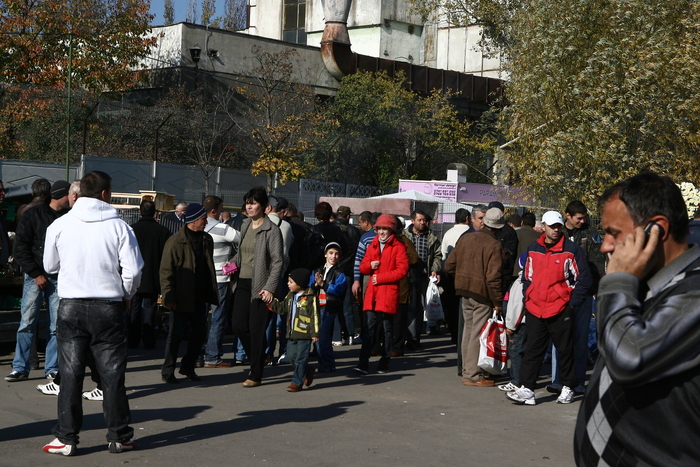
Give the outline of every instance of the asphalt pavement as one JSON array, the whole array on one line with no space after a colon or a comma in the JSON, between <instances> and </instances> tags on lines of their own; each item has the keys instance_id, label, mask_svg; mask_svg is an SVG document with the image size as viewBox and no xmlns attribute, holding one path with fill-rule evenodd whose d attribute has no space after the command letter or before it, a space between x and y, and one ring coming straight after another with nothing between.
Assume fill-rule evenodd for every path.
<instances>
[{"instance_id":1,"label":"asphalt pavement","mask_svg":"<svg viewBox=\"0 0 700 467\"><path fill-rule=\"evenodd\" d=\"M465 387L457 375L455 347L451 346L448 335L424 338L423 349L392 360L389 373L357 377L352 371L359 355L360 345L336 347L337 372L318 375L310 388L294 394L285 391L291 380L291 365L267 366L261 387L242 388L248 367L197 370L202 382L181 381L178 385L164 384L160 377L164 341L159 339L157 350L130 350L126 381L137 450L113 455L107 451L105 426L101 402L83 400L84 420L77 456L67 457L44 453L41 447L52 440L51 430L56 421L56 397L41 394L34 387L47 382L41 370L33 370L28 380L12 383L0 380L0 466L70 465L75 466L264 466L473 466L488 465L519 466L574 466L572 442L580 395L569 405L556 404L556 396L545 391L546 376L536 391L538 403L534 406L513 405L497 388ZM11 372L12 348L0 352L0 377ZM86 376L84 390L92 390L95 384ZM377 359L373 358L369 370L376 370ZM224 358L231 359L230 345Z\"/></svg>"}]
</instances>

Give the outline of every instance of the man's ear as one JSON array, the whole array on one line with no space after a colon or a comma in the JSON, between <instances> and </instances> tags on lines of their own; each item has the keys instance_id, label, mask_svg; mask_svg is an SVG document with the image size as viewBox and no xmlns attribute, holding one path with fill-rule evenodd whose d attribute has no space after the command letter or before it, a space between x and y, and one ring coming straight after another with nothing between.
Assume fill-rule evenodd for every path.
<instances>
[{"instance_id":1,"label":"man's ear","mask_svg":"<svg viewBox=\"0 0 700 467\"><path fill-rule=\"evenodd\" d=\"M662 242L668 239L670 235L669 233L670 227L670 223L667 217L659 215L649 219L654 222L663 229L658 242Z\"/></svg>"}]
</instances>

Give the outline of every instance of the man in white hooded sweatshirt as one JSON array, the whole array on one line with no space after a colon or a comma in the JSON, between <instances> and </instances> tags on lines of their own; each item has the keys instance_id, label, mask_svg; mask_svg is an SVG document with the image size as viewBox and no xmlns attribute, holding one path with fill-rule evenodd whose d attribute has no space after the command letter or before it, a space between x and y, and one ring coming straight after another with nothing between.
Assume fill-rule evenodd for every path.
<instances>
[{"instance_id":1,"label":"man in white hooded sweatshirt","mask_svg":"<svg viewBox=\"0 0 700 467\"><path fill-rule=\"evenodd\" d=\"M130 412L125 386L126 353L127 347L124 314L140 283L143 262L136 238L130 226L120 219L117 210L108 204L111 198L111 178L105 172L93 171L82 177L80 187L81 195L70 212L55 221L47 229L43 262L47 274L58 274L58 295L60 299L57 320L57 336L59 360L61 371L61 390L58 396L58 422L52 433L57 437L43 448L45 452L69 456L75 454L82 421L82 390L87 354L92 350L98 372L101 378L104 397L103 407L108 430L107 438L109 451L115 453L133 449L133 430L130 426Z\"/></svg>"}]
</instances>

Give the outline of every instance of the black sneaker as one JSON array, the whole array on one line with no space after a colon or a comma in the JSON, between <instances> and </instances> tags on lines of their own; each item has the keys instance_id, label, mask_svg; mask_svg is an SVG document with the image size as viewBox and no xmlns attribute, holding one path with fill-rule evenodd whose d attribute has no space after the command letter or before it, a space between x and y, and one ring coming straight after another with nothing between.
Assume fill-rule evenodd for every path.
<instances>
[{"instance_id":1,"label":"black sneaker","mask_svg":"<svg viewBox=\"0 0 700 467\"><path fill-rule=\"evenodd\" d=\"M162 375L162 378L163 382L170 384L178 384L179 382L176 377L172 374L168 375Z\"/></svg>"},{"instance_id":2,"label":"black sneaker","mask_svg":"<svg viewBox=\"0 0 700 467\"><path fill-rule=\"evenodd\" d=\"M201 378L193 371L185 373L181 371L179 373L186 377L186 379L188 379L192 381L201 381Z\"/></svg>"},{"instance_id":3,"label":"black sneaker","mask_svg":"<svg viewBox=\"0 0 700 467\"><path fill-rule=\"evenodd\" d=\"M377 373L380 374L385 374L389 372L389 370L387 366L380 366L379 368L378 366Z\"/></svg>"},{"instance_id":4,"label":"black sneaker","mask_svg":"<svg viewBox=\"0 0 700 467\"><path fill-rule=\"evenodd\" d=\"M28 379L28 375L17 371L12 371L9 375L4 378L5 381L11 382L15 382Z\"/></svg>"},{"instance_id":5,"label":"black sneaker","mask_svg":"<svg viewBox=\"0 0 700 467\"><path fill-rule=\"evenodd\" d=\"M360 375L367 375L369 371L360 367L357 367L353 368L353 370L354 372Z\"/></svg>"}]
</instances>

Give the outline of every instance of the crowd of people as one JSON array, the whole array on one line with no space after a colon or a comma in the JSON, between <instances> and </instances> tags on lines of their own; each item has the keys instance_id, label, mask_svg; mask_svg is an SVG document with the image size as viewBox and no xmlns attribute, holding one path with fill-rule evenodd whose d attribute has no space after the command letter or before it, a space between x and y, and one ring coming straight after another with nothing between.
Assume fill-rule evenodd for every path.
<instances>
[{"instance_id":1,"label":"crowd of people","mask_svg":"<svg viewBox=\"0 0 700 467\"><path fill-rule=\"evenodd\" d=\"M361 344L353 372L359 376L390 372L392 359L422 348L421 335L440 334L444 324L457 348L458 372L465 387L497 387L516 404L535 405L538 379L545 358L551 358L552 380L545 390L557 394L556 403L567 404L585 393L576 428L575 457L579 465L651 463L667 457L681 464L700 459L700 448L689 440L699 417L676 417L679 410L696 406L700 370L700 283L700 208L690 223L679 188L668 178L645 173L607 189L601 200L601 232L590 223L588 208L580 201L569 202L563 213L547 210L538 221L532 211L506 216L506 207L498 201L455 212L455 225L440 238L431 230L431 216L417 208L407 220L390 213L358 212L356 228L350 208L321 202L315 206L316 225L309 224L286 199L268 194L261 186L247 191L240 213L232 218L220 197L209 195L201 203L181 204L158 221L154 202L142 201L139 221L129 227L110 204L111 179L103 172L91 172L78 182L34 183L46 199L24 209L15 234L14 255L25 275L20 325L10 383L29 378L29 355L42 302L46 300L50 321L44 372L50 383L36 387L43 393L58 395L58 422L45 452L75 455L82 418L81 398L104 401L110 453L134 449L124 379L128 347L155 348L157 297L169 312L162 381L172 385L183 381L175 376L182 340L189 337L177 372L187 380L200 381L196 368L229 368L249 362L244 389L262 385L265 366L289 362L293 372L287 392L298 392L313 384L316 373L335 373L334 345ZM491 375L479 362L481 330L492 315L505 318L508 337L509 378ZM444 321L425 320L426 292L431 282L441 287ZM83 393L82 384L87 364L98 388ZM229 324L234 336L230 359L225 358L224 335ZM668 435L645 428L651 421ZM587 386L587 370L599 355ZM685 435L671 436L679 422ZM377 367L370 368L371 357L379 356Z\"/></svg>"}]
</instances>

